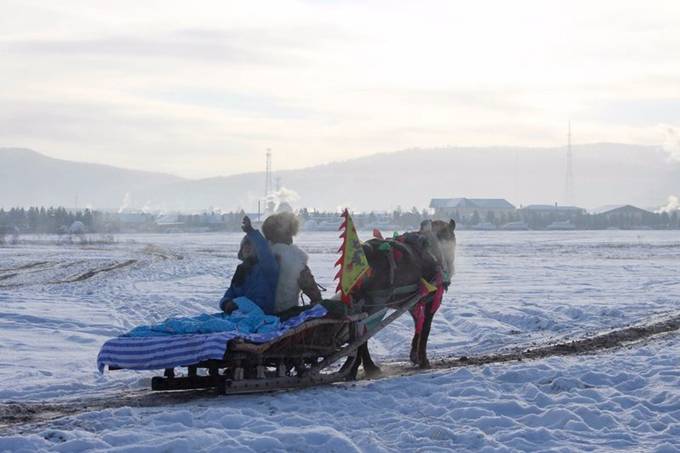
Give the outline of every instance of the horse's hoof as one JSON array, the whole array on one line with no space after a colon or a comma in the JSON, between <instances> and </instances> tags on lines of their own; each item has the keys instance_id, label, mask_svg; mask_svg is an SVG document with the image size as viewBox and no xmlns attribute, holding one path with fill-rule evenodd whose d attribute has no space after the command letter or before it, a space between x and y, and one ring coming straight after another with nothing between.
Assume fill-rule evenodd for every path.
<instances>
[{"instance_id":1,"label":"horse's hoof","mask_svg":"<svg viewBox=\"0 0 680 453\"><path fill-rule=\"evenodd\" d=\"M422 369L429 369L431 368L431 364L430 364L429 360L426 360L419 363L419 368Z\"/></svg>"},{"instance_id":2,"label":"horse's hoof","mask_svg":"<svg viewBox=\"0 0 680 453\"><path fill-rule=\"evenodd\" d=\"M382 371L379 367L375 366L364 370L365 376L368 379L372 379L378 377L382 375Z\"/></svg>"},{"instance_id":3,"label":"horse's hoof","mask_svg":"<svg viewBox=\"0 0 680 453\"><path fill-rule=\"evenodd\" d=\"M345 378L345 381L349 382L356 381L357 379L357 374L356 372L348 374Z\"/></svg>"}]
</instances>

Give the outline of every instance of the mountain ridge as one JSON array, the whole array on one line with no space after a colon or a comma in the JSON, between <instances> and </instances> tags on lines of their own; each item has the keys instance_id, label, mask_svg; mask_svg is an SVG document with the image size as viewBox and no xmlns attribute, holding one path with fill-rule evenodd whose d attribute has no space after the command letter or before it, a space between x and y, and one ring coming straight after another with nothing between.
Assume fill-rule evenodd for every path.
<instances>
[{"instance_id":1,"label":"mountain ridge","mask_svg":"<svg viewBox=\"0 0 680 453\"><path fill-rule=\"evenodd\" d=\"M299 200L293 200L293 206L324 209L348 206L358 210L379 210L428 206L430 198L463 196L507 198L515 204L564 202L565 147L475 147L454 146L435 148L413 148L375 154L296 169L276 171L275 175L283 180L283 187L299 193ZM77 195L82 204L105 209L121 208L194 211L213 208L226 210L243 209L252 213L262 198L265 178L264 171L196 179L189 179L167 174L122 168L108 165L76 162L52 158L32 150L17 148L0 148L0 177L8 164L7 154L19 155L25 160L36 160L40 165L24 165L21 178L14 178L14 182L0 181L0 206L36 204L56 204L70 206ZM646 206L662 205L668 196L680 194L680 162L674 162L661 147L603 142L573 146L576 196L572 203L590 207L622 202ZM51 174L43 168L47 161L59 170ZM96 177L84 177L83 172L94 173ZM47 184L53 190L44 190Z\"/></svg>"}]
</instances>

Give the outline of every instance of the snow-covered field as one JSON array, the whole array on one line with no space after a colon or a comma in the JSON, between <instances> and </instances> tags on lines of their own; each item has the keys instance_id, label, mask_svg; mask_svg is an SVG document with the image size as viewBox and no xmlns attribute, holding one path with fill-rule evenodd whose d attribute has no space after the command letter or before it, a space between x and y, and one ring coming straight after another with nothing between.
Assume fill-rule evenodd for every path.
<instances>
[{"instance_id":1,"label":"snow-covered field","mask_svg":"<svg viewBox=\"0 0 680 453\"><path fill-rule=\"evenodd\" d=\"M456 449L523 450L637 449L643 451L680 451L680 340L672 334L657 341L596 355L477 367L290 392L248 397L211 397L165 407L108 409L64 418L45 426L30 427L19 436L15 428L0 438L0 450L33 450L138 449L162 451L209 450L375 451ZM116 244L81 246L32 242L0 248L0 402L83 398L146 388L152 373L121 371L98 374L94 362L101 343L139 324L160 321L169 316L213 312L235 266L239 234L118 236ZM468 355L590 333L680 311L680 238L676 232L628 231L568 232L462 232L458 233L457 275L431 330L430 355ZM331 289L338 239L335 233L304 233L297 241L310 254L311 266L321 284ZM370 346L380 360L403 360L407 355L413 322L405 317L380 335Z\"/></svg>"}]
</instances>

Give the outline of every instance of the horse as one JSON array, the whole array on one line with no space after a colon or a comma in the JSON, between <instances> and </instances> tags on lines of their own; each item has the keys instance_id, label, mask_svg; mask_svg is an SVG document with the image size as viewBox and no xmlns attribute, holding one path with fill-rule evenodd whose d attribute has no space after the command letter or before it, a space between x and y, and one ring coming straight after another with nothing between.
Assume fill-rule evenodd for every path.
<instances>
[{"instance_id":1,"label":"horse","mask_svg":"<svg viewBox=\"0 0 680 453\"><path fill-rule=\"evenodd\" d=\"M439 220L431 221L427 220L422 223L418 232L409 232L395 239L384 240L377 238L364 242L362 246L371 270L361 285L350 293L352 300L364 302L360 309L370 315L382 309L396 297L392 290L400 288L409 288L416 292L423 279L429 282L438 280L440 291L448 290L454 270L456 240L455 231L456 224L454 220L447 222ZM435 297L427 296L411 311L417 329L411 343L410 360L421 368L429 368L430 364L427 357L427 343L434 314L439 305ZM369 377L378 376L381 371L371 358L367 342L359 347L356 360L350 376L355 379L359 365L363 364L365 374Z\"/></svg>"}]
</instances>

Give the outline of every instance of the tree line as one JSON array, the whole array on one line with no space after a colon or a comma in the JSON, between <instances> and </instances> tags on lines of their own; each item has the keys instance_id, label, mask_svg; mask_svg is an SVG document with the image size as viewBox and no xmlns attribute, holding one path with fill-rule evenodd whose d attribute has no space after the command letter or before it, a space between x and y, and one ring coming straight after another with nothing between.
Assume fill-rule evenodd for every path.
<instances>
[{"instance_id":1,"label":"tree line","mask_svg":"<svg viewBox=\"0 0 680 453\"><path fill-rule=\"evenodd\" d=\"M139 213L112 213L89 209L68 210L63 207L31 207L23 208L0 209L0 236L27 234L66 234L95 233L108 234L131 231L152 231L157 232L180 231L240 231L241 221L246 214L243 210L225 213L179 214L168 216ZM477 211L466 218L455 219L460 225L471 227L485 221L500 228L511 222L525 222L530 229L544 229L554 222L569 220L576 229L636 228L641 227L659 229L680 229L680 215L679 211L658 213L648 212L638 216L592 214L584 212L545 215L518 210L513 212L497 215L490 211L481 216ZM431 219L432 215L427 210L414 208L408 210L396 209L389 212L352 213L357 228L391 228L402 230L417 228L423 220ZM302 227L309 220L339 221L339 212L310 210L304 208L297 211Z\"/></svg>"},{"instance_id":2,"label":"tree line","mask_svg":"<svg viewBox=\"0 0 680 453\"><path fill-rule=\"evenodd\" d=\"M75 222L79 222L90 231L94 231L99 221L102 217L102 212L86 209L75 211L69 211L62 207L31 207L29 208L12 208L8 210L0 209L0 230L6 234L52 234L67 233L69 229L73 226Z\"/></svg>"}]
</instances>

